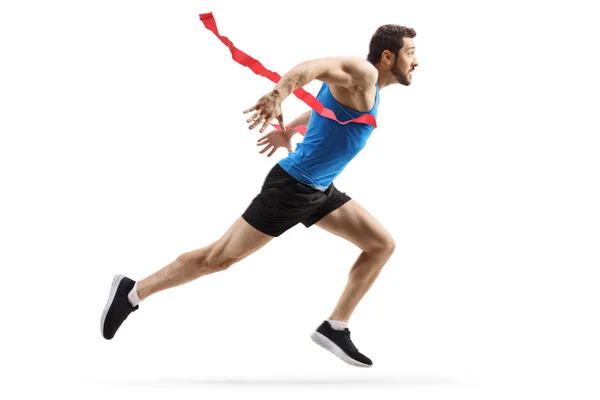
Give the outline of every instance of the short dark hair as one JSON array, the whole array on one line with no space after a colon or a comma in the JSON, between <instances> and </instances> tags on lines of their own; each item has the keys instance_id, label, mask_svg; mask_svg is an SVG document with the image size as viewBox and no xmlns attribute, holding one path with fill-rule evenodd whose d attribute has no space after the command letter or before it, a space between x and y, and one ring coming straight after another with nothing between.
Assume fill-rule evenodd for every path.
<instances>
[{"instance_id":1,"label":"short dark hair","mask_svg":"<svg viewBox=\"0 0 600 400\"><path fill-rule=\"evenodd\" d=\"M404 45L403 40L404 37L413 38L417 35L414 29L399 25L393 24L387 24L379 27L372 36L369 46L369 52L367 60L373 64L378 63L381 59L383 51L387 50L396 55Z\"/></svg>"}]
</instances>

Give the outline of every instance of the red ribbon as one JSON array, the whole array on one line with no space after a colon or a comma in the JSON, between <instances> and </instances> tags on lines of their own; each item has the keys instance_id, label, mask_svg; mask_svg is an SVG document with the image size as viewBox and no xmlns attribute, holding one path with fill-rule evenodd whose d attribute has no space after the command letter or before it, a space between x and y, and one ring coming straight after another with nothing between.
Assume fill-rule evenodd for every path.
<instances>
[{"instance_id":1,"label":"red ribbon","mask_svg":"<svg viewBox=\"0 0 600 400\"><path fill-rule=\"evenodd\" d=\"M212 12L200 14L200 19L206 28L214 33L229 49L234 60L243 66L247 67L253 71L257 75L263 76L276 83L281 79L280 75L266 68L257 60L235 47L231 41L226 37L219 34L215 19L214 18ZM371 114L364 114L356 118L342 122L337 119L333 111L324 107L323 104L312 95L300 87L293 92L293 94L322 116L333 120L341 124L347 124L352 122L370 124L377 128L375 117ZM306 132L306 126L300 126L292 128L303 134ZM280 129L280 125L270 124L275 127Z\"/></svg>"}]
</instances>

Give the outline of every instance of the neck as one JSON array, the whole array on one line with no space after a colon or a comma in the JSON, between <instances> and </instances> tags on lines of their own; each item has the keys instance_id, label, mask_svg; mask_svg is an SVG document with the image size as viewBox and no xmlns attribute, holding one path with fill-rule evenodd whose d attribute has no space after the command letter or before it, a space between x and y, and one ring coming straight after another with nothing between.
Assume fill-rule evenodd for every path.
<instances>
[{"instance_id":1,"label":"neck","mask_svg":"<svg viewBox=\"0 0 600 400\"><path fill-rule=\"evenodd\" d=\"M388 71L387 71L379 65L375 65L375 66L378 71L378 82L379 88L380 90L390 85L395 83L395 77Z\"/></svg>"}]
</instances>

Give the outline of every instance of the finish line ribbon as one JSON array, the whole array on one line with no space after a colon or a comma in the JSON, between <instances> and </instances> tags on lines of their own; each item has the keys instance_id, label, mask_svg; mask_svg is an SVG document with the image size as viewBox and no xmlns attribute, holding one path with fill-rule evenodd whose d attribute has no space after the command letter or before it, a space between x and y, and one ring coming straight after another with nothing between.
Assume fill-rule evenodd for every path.
<instances>
[{"instance_id":1,"label":"finish line ribbon","mask_svg":"<svg viewBox=\"0 0 600 400\"><path fill-rule=\"evenodd\" d=\"M250 69L256 74L265 77L275 83L278 83L281 78L279 74L270 70L265 67L257 60L235 47L227 37L220 35L212 12L199 14L201 21L207 29L214 33L215 36L220 39L223 44L228 47L232 55L233 60ZM312 109L322 116L333 120L340 124L359 123L370 124L377 128L375 117L370 114L364 114L356 118L343 122L338 120L333 111L324 107L322 103L309 93L302 88L298 88L292 93L298 98L306 104ZM304 135L306 129L305 125L291 128ZM280 125L270 124L276 128L280 128Z\"/></svg>"}]
</instances>

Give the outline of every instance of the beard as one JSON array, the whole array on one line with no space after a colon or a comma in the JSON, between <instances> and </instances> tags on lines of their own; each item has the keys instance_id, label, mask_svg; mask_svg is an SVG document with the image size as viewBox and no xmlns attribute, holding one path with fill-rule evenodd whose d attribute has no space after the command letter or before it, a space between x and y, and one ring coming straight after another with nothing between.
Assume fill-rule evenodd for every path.
<instances>
[{"instance_id":1,"label":"beard","mask_svg":"<svg viewBox=\"0 0 600 400\"><path fill-rule=\"evenodd\" d=\"M394 67L391 71L391 72L398 82L399 83L407 86L411 84L411 81L408 75L403 73L395 66Z\"/></svg>"}]
</instances>

